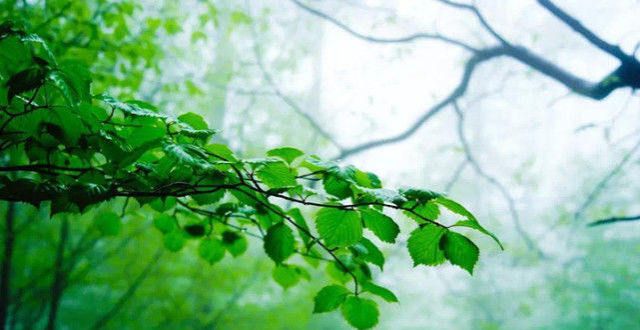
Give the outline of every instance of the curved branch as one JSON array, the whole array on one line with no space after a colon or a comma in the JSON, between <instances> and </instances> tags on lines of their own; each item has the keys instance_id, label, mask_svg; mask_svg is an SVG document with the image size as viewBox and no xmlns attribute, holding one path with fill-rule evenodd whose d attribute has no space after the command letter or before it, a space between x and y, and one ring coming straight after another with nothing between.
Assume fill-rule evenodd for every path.
<instances>
[{"instance_id":1,"label":"curved branch","mask_svg":"<svg viewBox=\"0 0 640 330\"><path fill-rule=\"evenodd\" d=\"M339 28L360 39L371 42L378 43L406 43L422 39L438 41L457 46L471 52L477 52L476 48L462 41L436 33L417 33L400 37L393 37L387 38L367 35L356 31L344 23L326 13L302 3L298 0L290 0L300 8L311 14L327 21Z\"/></svg>"},{"instance_id":2,"label":"curved branch","mask_svg":"<svg viewBox=\"0 0 640 330\"><path fill-rule=\"evenodd\" d=\"M611 44L601 38L587 28L579 21L557 6L550 0L538 0L538 3L547 10L554 16L570 27L574 31L582 36L589 42L601 50L617 58L622 62L626 62L634 58L624 53L619 46Z\"/></svg>"},{"instance_id":3,"label":"curved branch","mask_svg":"<svg viewBox=\"0 0 640 330\"><path fill-rule=\"evenodd\" d=\"M478 65L490 59L507 54L505 47L494 47L478 51L466 62L461 80L451 93L444 99L434 105L414 122L411 126L401 133L391 137L374 140L343 150L336 158L337 159L348 157L366 150L384 145L400 142L414 134L427 121L465 93L469 84L472 74Z\"/></svg>"}]
</instances>

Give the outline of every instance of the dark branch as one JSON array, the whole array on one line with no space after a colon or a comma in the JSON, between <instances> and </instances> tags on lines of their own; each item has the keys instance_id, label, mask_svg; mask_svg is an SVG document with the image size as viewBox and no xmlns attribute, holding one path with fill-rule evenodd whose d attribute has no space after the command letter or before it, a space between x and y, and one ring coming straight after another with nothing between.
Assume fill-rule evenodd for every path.
<instances>
[{"instance_id":1,"label":"dark branch","mask_svg":"<svg viewBox=\"0 0 640 330\"><path fill-rule=\"evenodd\" d=\"M636 221L640 220L640 215L636 215L634 216L614 217L606 218L594 221L594 222L589 223L589 227L604 225L620 222L623 222Z\"/></svg>"},{"instance_id":2,"label":"dark branch","mask_svg":"<svg viewBox=\"0 0 640 330\"><path fill-rule=\"evenodd\" d=\"M605 52L617 58L622 62L627 62L634 59L622 51L620 47L609 43L598 36L589 29L585 27L582 23L554 4L551 0L538 0L538 3L546 9L553 15L567 25L574 31L582 36L593 45Z\"/></svg>"}]
</instances>

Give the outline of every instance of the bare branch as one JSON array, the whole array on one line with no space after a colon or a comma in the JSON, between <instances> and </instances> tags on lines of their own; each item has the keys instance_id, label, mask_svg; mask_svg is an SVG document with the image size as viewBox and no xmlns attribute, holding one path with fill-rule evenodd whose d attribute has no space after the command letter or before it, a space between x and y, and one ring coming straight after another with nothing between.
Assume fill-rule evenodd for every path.
<instances>
[{"instance_id":1,"label":"bare branch","mask_svg":"<svg viewBox=\"0 0 640 330\"><path fill-rule=\"evenodd\" d=\"M466 62L462 77L459 83L449 95L438 103L434 105L421 116L409 127L404 131L394 136L375 140L363 143L346 149L335 158L337 159L345 158L353 155L376 147L399 142L411 136L426 122L465 93L469 84L472 74L477 66L481 63L493 58L501 56L506 54L506 49L503 47L496 47L478 51Z\"/></svg>"},{"instance_id":2,"label":"bare branch","mask_svg":"<svg viewBox=\"0 0 640 330\"><path fill-rule=\"evenodd\" d=\"M588 41L595 46L605 52L617 58L622 62L627 62L634 59L632 57L624 53L619 46L611 44L601 38L587 28L579 21L557 6L550 0L538 0L538 3L546 9L553 15L567 25L577 33L584 37Z\"/></svg>"},{"instance_id":3,"label":"bare branch","mask_svg":"<svg viewBox=\"0 0 640 330\"><path fill-rule=\"evenodd\" d=\"M620 222L636 221L640 220L640 215L634 215L636 216L632 216L614 217L606 218L594 221L588 224L589 227L604 225Z\"/></svg>"},{"instance_id":4,"label":"bare branch","mask_svg":"<svg viewBox=\"0 0 640 330\"><path fill-rule=\"evenodd\" d=\"M438 41L457 46L471 52L477 52L476 48L462 41L436 33L417 33L401 37L389 38L367 35L356 31L344 23L326 13L302 3L298 0L290 0L300 8L315 16L323 19L331 23L337 27L360 39L371 42L378 43L404 43L411 42L422 39Z\"/></svg>"},{"instance_id":5,"label":"bare branch","mask_svg":"<svg viewBox=\"0 0 640 330\"><path fill-rule=\"evenodd\" d=\"M492 27L481 13L479 9L474 5L461 3L453 1L447 0L436 0L444 4L452 7L470 11L474 14L484 29L497 39L501 44L506 45L510 45L510 43L500 34Z\"/></svg>"},{"instance_id":6,"label":"bare branch","mask_svg":"<svg viewBox=\"0 0 640 330\"><path fill-rule=\"evenodd\" d=\"M618 175L624 166L628 163L631 158L640 148L640 140L638 140L634 146L626 153L614 168L603 177L589 194L585 200L575 212L574 215L574 220L579 220L589 206L595 201L601 192L605 189L608 184L614 177Z\"/></svg>"},{"instance_id":7,"label":"bare branch","mask_svg":"<svg viewBox=\"0 0 640 330\"><path fill-rule=\"evenodd\" d=\"M515 200L504 185L494 177L488 174L480 165L478 161L474 157L464 131L464 115L457 103L454 100L453 106L458 117L458 121L457 132L468 162L472 167L476 173L500 191L508 205L509 210L517 233L521 236L528 248L536 253L541 257L544 257L544 254L527 233L522 226L518 213L515 206Z\"/></svg>"}]
</instances>

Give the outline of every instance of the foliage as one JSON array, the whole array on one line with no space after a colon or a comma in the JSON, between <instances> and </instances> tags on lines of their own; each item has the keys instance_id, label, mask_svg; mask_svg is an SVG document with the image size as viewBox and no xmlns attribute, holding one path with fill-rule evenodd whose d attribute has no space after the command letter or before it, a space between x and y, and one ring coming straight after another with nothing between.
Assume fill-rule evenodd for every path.
<instances>
[{"instance_id":1,"label":"foliage","mask_svg":"<svg viewBox=\"0 0 640 330\"><path fill-rule=\"evenodd\" d=\"M176 117L161 111L155 106L141 100L121 100L106 93L93 94L92 82L103 79L94 75L82 57L58 60L43 39L10 22L0 25L0 146L2 162L0 169L0 200L30 203L50 214L88 213L108 203L122 205L121 215L107 210L94 217L95 226L104 235L119 235L123 227L121 218L130 215L130 203L153 210L153 225L162 233L164 247L171 252L181 251L189 241L198 241L197 255L210 265L220 262L228 255L238 257L248 249L248 238L262 240L265 253L275 264L271 276L286 289L310 277L307 269L322 261L340 284L332 284L322 289L314 300L316 314L339 309L348 323L357 328L370 328L378 322L378 308L373 296L392 302L398 301L392 291L373 283L371 264L383 269L384 257L376 243L367 237L366 229L382 242L395 243L400 230L394 219L385 213L406 214L419 225L410 235L408 248L415 265L437 265L447 260L471 273L479 255L478 247L463 235L454 231L455 226L465 226L491 236L464 207L440 194L422 189L391 190L384 188L375 174L321 159L289 146L268 151L265 158L243 159L225 145L209 141L218 131L209 128L202 116L189 112ZM463 219L449 226L439 220L441 206ZM323 190L312 188L321 181Z\"/></svg>"}]
</instances>

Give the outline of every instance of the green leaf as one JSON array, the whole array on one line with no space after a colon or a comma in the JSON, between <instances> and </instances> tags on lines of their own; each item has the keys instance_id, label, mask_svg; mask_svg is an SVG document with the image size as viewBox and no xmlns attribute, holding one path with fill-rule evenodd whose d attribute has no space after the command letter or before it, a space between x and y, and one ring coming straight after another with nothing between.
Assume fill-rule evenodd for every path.
<instances>
[{"instance_id":1,"label":"green leaf","mask_svg":"<svg viewBox=\"0 0 640 330\"><path fill-rule=\"evenodd\" d=\"M205 226L202 224L188 224L190 225L185 225L183 228L187 234L188 234L193 237L200 237L204 236L205 232Z\"/></svg>"},{"instance_id":2,"label":"green leaf","mask_svg":"<svg viewBox=\"0 0 640 330\"><path fill-rule=\"evenodd\" d=\"M51 70L47 75L46 79L52 83L60 92L62 94L68 105L72 106L76 106L79 101L79 93L75 90L71 84L70 79L64 72L57 70Z\"/></svg>"},{"instance_id":3,"label":"green leaf","mask_svg":"<svg viewBox=\"0 0 640 330\"><path fill-rule=\"evenodd\" d=\"M313 313L321 313L328 312L332 311L336 309L344 302L346 298L350 293L345 287L338 285L329 285L321 289L314 298L314 306Z\"/></svg>"},{"instance_id":4,"label":"green leaf","mask_svg":"<svg viewBox=\"0 0 640 330\"><path fill-rule=\"evenodd\" d=\"M281 263L294 253L294 241L295 241L292 230L282 222L274 225L269 228L264 239L264 248L268 256L277 263Z\"/></svg>"},{"instance_id":5,"label":"green leaf","mask_svg":"<svg viewBox=\"0 0 640 330\"><path fill-rule=\"evenodd\" d=\"M192 112L188 112L179 116L177 119L184 123L188 124L188 125L194 129L199 130L206 130L208 129L208 125L204 119L199 115Z\"/></svg>"},{"instance_id":6,"label":"green leaf","mask_svg":"<svg viewBox=\"0 0 640 330\"><path fill-rule=\"evenodd\" d=\"M398 299L394 293L388 289L384 287L375 284L369 281L362 283L362 286L363 290L371 293L382 298L383 299L388 302L398 302Z\"/></svg>"},{"instance_id":7,"label":"green leaf","mask_svg":"<svg viewBox=\"0 0 640 330\"><path fill-rule=\"evenodd\" d=\"M288 163L291 164L294 160L305 154L301 150L291 147L279 147L281 148L276 148L268 151L266 154L271 157L276 157L282 159Z\"/></svg>"},{"instance_id":8,"label":"green leaf","mask_svg":"<svg viewBox=\"0 0 640 330\"><path fill-rule=\"evenodd\" d=\"M378 266L382 271L384 264L385 260L384 256L377 246L367 239L363 237L359 243L367 252L362 254L362 258L366 261Z\"/></svg>"},{"instance_id":9,"label":"green leaf","mask_svg":"<svg viewBox=\"0 0 640 330\"><path fill-rule=\"evenodd\" d=\"M256 171L256 176L265 184L271 188L278 188L295 186L297 185L296 176L294 172L283 162L273 162L265 164Z\"/></svg>"},{"instance_id":10,"label":"green leaf","mask_svg":"<svg viewBox=\"0 0 640 330\"><path fill-rule=\"evenodd\" d=\"M114 236L118 234L121 227L121 223L120 216L114 212L110 211L100 213L96 216L95 223L98 229L103 235L110 236Z\"/></svg>"},{"instance_id":11,"label":"green leaf","mask_svg":"<svg viewBox=\"0 0 640 330\"><path fill-rule=\"evenodd\" d=\"M306 247L309 247L312 241L312 237L307 234L311 232L306 221L299 209L293 208L287 212L298 226L296 227L300 236Z\"/></svg>"},{"instance_id":12,"label":"green leaf","mask_svg":"<svg viewBox=\"0 0 640 330\"><path fill-rule=\"evenodd\" d=\"M220 240L216 239L202 239L198 249L198 253L200 257L211 264L216 263L223 259L225 252L224 246Z\"/></svg>"},{"instance_id":13,"label":"green leaf","mask_svg":"<svg viewBox=\"0 0 640 330\"><path fill-rule=\"evenodd\" d=\"M443 206L453 213L464 216L469 220L477 222L477 220L474 215L461 205L454 201L443 196L440 196L433 201Z\"/></svg>"},{"instance_id":14,"label":"green leaf","mask_svg":"<svg viewBox=\"0 0 640 330\"><path fill-rule=\"evenodd\" d=\"M165 214L159 214L154 220L154 226L164 234L165 234L169 233L173 231L177 228L176 221L172 216Z\"/></svg>"},{"instance_id":15,"label":"green leaf","mask_svg":"<svg viewBox=\"0 0 640 330\"><path fill-rule=\"evenodd\" d=\"M341 310L342 314L350 325L358 329L367 329L371 328L377 324L379 315L377 304L372 300L353 296L349 296L342 305Z\"/></svg>"},{"instance_id":16,"label":"green leaf","mask_svg":"<svg viewBox=\"0 0 640 330\"><path fill-rule=\"evenodd\" d=\"M226 145L220 144L208 144L203 148L207 151L213 154L217 157L230 162L234 162L238 161L237 157L234 155L233 151L229 149Z\"/></svg>"},{"instance_id":17,"label":"green leaf","mask_svg":"<svg viewBox=\"0 0 640 330\"><path fill-rule=\"evenodd\" d=\"M225 231L222 236L223 238L223 242L226 248L231 254L233 257L237 257L243 254L247 250L248 244L246 238L243 236L231 231Z\"/></svg>"},{"instance_id":18,"label":"green leaf","mask_svg":"<svg viewBox=\"0 0 640 330\"><path fill-rule=\"evenodd\" d=\"M435 204L432 202L428 202L415 206L414 201L407 203L403 206L412 210L411 212L406 210L402 212L410 218L417 221L419 223L423 223L428 220L424 219L434 220L438 218L440 214L440 211L437 204Z\"/></svg>"},{"instance_id":19,"label":"green leaf","mask_svg":"<svg viewBox=\"0 0 640 330\"><path fill-rule=\"evenodd\" d=\"M135 116L145 117L166 118L166 116L162 114L156 112L150 109L141 106L141 103L133 102L123 102L116 99L106 94L102 94L95 96L95 98L104 102L108 105L115 109L119 110L128 115Z\"/></svg>"},{"instance_id":20,"label":"green leaf","mask_svg":"<svg viewBox=\"0 0 640 330\"><path fill-rule=\"evenodd\" d=\"M344 168L340 168L336 166L330 168L323 178L323 185L326 192L341 199L349 198L352 194L351 186L353 182L353 178L356 172L355 168L351 166L348 166Z\"/></svg>"},{"instance_id":21,"label":"green leaf","mask_svg":"<svg viewBox=\"0 0 640 330\"><path fill-rule=\"evenodd\" d=\"M491 237L499 246L503 251L505 249L504 248L502 244L499 240L494 234L490 232L480 225L477 221L467 220L462 220L464 221L459 221L454 224L453 226L464 227L466 227L474 229L482 233Z\"/></svg>"},{"instance_id":22,"label":"green leaf","mask_svg":"<svg viewBox=\"0 0 640 330\"><path fill-rule=\"evenodd\" d=\"M295 285L300 281L301 276L303 276L303 273L299 267L290 265L283 264L279 264L273 269L272 275L275 281L281 286L286 289Z\"/></svg>"},{"instance_id":23,"label":"green leaf","mask_svg":"<svg viewBox=\"0 0 640 330\"><path fill-rule=\"evenodd\" d=\"M186 165L193 166L200 168L208 168L212 165L207 161L206 156L200 149L193 145L187 144L163 143L163 149L167 155L173 158L179 162Z\"/></svg>"},{"instance_id":24,"label":"green leaf","mask_svg":"<svg viewBox=\"0 0 640 330\"><path fill-rule=\"evenodd\" d=\"M345 247L357 243L362 237L362 227L360 218L357 212L349 210L343 210L335 208L321 208L316 215L316 227L321 238L325 241L327 245L337 247Z\"/></svg>"},{"instance_id":25,"label":"green leaf","mask_svg":"<svg viewBox=\"0 0 640 330\"><path fill-rule=\"evenodd\" d=\"M408 240L407 244L410 255L414 262L414 267L421 264L426 265L437 265L443 263L445 260L444 254L439 245L440 239L446 233L446 228L441 227L433 224L426 224L412 232Z\"/></svg>"},{"instance_id":26,"label":"green leaf","mask_svg":"<svg viewBox=\"0 0 640 330\"><path fill-rule=\"evenodd\" d=\"M28 91L32 90L40 86L44 83L46 72L42 68L36 67L32 67L19 72L14 75L10 77L6 84L8 88L7 97L10 102L14 96L22 93Z\"/></svg>"},{"instance_id":27,"label":"green leaf","mask_svg":"<svg viewBox=\"0 0 640 330\"><path fill-rule=\"evenodd\" d=\"M417 189L412 188L410 189L405 189L400 191L401 195L402 195L408 200L416 201L421 205L441 196L441 194L429 190Z\"/></svg>"},{"instance_id":28,"label":"green leaf","mask_svg":"<svg viewBox=\"0 0 640 330\"><path fill-rule=\"evenodd\" d=\"M173 252L177 252L181 250L185 244L187 239L183 232L179 230L176 230L169 233L164 236L164 245L169 251Z\"/></svg>"},{"instance_id":29,"label":"green leaf","mask_svg":"<svg viewBox=\"0 0 640 330\"><path fill-rule=\"evenodd\" d=\"M452 264L457 265L466 270L471 274L473 274L473 269L478 260L479 254L479 249L473 242L463 235L448 230L445 235L441 239L440 244L445 256Z\"/></svg>"},{"instance_id":30,"label":"green leaf","mask_svg":"<svg viewBox=\"0 0 640 330\"><path fill-rule=\"evenodd\" d=\"M391 243L395 243L396 238L400 231L399 227L391 218L376 210L369 208L361 209L360 212L365 227L372 231L379 239L385 242Z\"/></svg>"}]
</instances>

